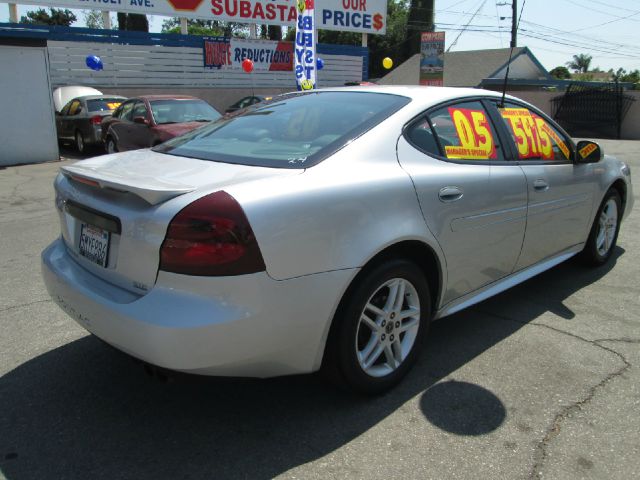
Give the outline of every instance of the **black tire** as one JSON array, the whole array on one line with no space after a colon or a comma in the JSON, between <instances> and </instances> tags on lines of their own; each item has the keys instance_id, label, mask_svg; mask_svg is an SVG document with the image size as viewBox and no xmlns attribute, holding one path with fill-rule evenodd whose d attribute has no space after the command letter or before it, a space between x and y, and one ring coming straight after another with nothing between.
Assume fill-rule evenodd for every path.
<instances>
[{"instance_id":1,"label":"black tire","mask_svg":"<svg viewBox=\"0 0 640 480\"><path fill-rule=\"evenodd\" d=\"M615 189L610 189L605 195L596 215L587 241L581 255L584 262L589 265L594 266L602 265L608 261L612 254L615 248L619 231L622 212L622 202L619 194ZM607 217L607 213L603 214L606 208L608 213L612 215L612 204L615 204L615 229L609 225L609 235L614 234L610 237L610 242L607 248L603 248L600 236L603 228L608 228L603 223L603 219Z\"/></svg>"},{"instance_id":2,"label":"black tire","mask_svg":"<svg viewBox=\"0 0 640 480\"><path fill-rule=\"evenodd\" d=\"M391 388L404 377L416 361L428 329L431 312L431 298L427 281L422 271L413 263L404 259L391 259L363 272L346 294L334 319L327 343L323 364L324 373L335 383L342 387L361 393L370 394L379 394ZM401 279L407 286L406 294L397 296L402 304L399 310L409 307L409 301L415 302L416 294L420 311L417 330L413 327L405 332L398 333L396 340L397 344L389 347L395 358L396 352L395 347L406 340L408 345L406 356L393 367L389 365L387 353L383 351L378 359L368 368L385 370L395 368L387 373L376 372L377 377L367 372L361 362L359 354L365 351L369 342L384 343L375 339L376 334L360 320L365 311L365 305L372 304L378 301L385 303L384 291L389 295L392 291L385 283ZM394 325L400 332L407 323L398 316L395 321L389 321L392 330L385 329L384 317L376 314L375 318L381 333L377 338L383 340L386 332L388 341L394 339ZM367 310L369 317L373 312ZM377 295L382 295L377 301Z\"/></svg>"},{"instance_id":3,"label":"black tire","mask_svg":"<svg viewBox=\"0 0 640 480\"><path fill-rule=\"evenodd\" d=\"M114 153L118 152L117 144L113 138L113 137L109 136L106 138L105 145L105 150L108 154L110 153Z\"/></svg>"},{"instance_id":4,"label":"black tire","mask_svg":"<svg viewBox=\"0 0 640 480\"><path fill-rule=\"evenodd\" d=\"M77 151L82 154L86 153L87 149L87 147L84 138L82 134L78 129L75 133L75 146Z\"/></svg>"}]
</instances>

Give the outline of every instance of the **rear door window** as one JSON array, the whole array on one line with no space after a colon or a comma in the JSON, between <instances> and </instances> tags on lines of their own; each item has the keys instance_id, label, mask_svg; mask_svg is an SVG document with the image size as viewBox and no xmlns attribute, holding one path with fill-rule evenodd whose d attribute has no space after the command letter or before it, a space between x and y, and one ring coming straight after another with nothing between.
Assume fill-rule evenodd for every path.
<instances>
[{"instance_id":1,"label":"rear door window","mask_svg":"<svg viewBox=\"0 0 640 480\"><path fill-rule=\"evenodd\" d=\"M100 99L90 99L86 101L87 105L88 111L93 112L97 112L112 111L119 107L123 99L111 98L102 98Z\"/></svg>"},{"instance_id":2,"label":"rear door window","mask_svg":"<svg viewBox=\"0 0 640 480\"><path fill-rule=\"evenodd\" d=\"M123 120L132 121L132 112L134 104L133 100L128 102L127 102L122 105L122 109L118 118L119 118Z\"/></svg>"},{"instance_id":3,"label":"rear door window","mask_svg":"<svg viewBox=\"0 0 640 480\"><path fill-rule=\"evenodd\" d=\"M457 160L489 160L500 161L505 160L501 149L497 148L499 140L488 113L480 101L468 101L445 106L433 111L429 115L430 124L437 143L440 155L448 159ZM424 125L420 127L427 131ZM421 134L425 139L427 135Z\"/></svg>"}]
</instances>

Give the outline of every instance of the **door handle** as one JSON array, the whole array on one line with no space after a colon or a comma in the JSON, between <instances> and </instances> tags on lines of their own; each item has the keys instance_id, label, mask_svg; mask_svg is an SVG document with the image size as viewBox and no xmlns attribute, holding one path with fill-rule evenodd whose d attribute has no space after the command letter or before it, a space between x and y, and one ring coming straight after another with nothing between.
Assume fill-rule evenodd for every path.
<instances>
[{"instance_id":1,"label":"door handle","mask_svg":"<svg viewBox=\"0 0 640 480\"><path fill-rule=\"evenodd\" d=\"M549 187L548 183L544 180L542 179L538 179L533 182L533 186L536 191L546 191Z\"/></svg>"},{"instance_id":2,"label":"door handle","mask_svg":"<svg viewBox=\"0 0 640 480\"><path fill-rule=\"evenodd\" d=\"M438 194L440 201L447 203L459 200L463 197L463 191L459 187L451 186L441 188Z\"/></svg>"}]
</instances>

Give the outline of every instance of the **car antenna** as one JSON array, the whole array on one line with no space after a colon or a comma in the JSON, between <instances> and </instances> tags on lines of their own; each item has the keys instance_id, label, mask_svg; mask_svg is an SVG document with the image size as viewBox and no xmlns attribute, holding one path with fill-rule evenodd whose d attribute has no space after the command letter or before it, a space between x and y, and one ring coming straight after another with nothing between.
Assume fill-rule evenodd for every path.
<instances>
[{"instance_id":1,"label":"car antenna","mask_svg":"<svg viewBox=\"0 0 640 480\"><path fill-rule=\"evenodd\" d=\"M516 38L517 32L519 28L519 24L522 17L522 13L526 2L526 0L523 0L523 2L520 10L520 14L512 32L512 40L510 49L510 53L504 80L502 92L502 96L499 108L504 108L504 105L509 74L513 51L516 45ZM516 4L517 0L512 0L513 15L517 14Z\"/></svg>"}]
</instances>

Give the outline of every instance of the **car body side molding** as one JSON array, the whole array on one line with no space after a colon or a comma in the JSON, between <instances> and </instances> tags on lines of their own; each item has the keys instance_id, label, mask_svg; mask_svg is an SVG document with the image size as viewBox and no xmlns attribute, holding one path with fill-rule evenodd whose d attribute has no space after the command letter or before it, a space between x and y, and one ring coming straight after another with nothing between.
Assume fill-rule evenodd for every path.
<instances>
[{"instance_id":1,"label":"car body side molding","mask_svg":"<svg viewBox=\"0 0 640 480\"><path fill-rule=\"evenodd\" d=\"M455 300L442 307L435 315L434 319L442 318L460 311L500 293L529 279L567 260L583 250L584 244L579 244L569 248L557 255L536 264L514 273L496 282L490 284Z\"/></svg>"}]
</instances>

